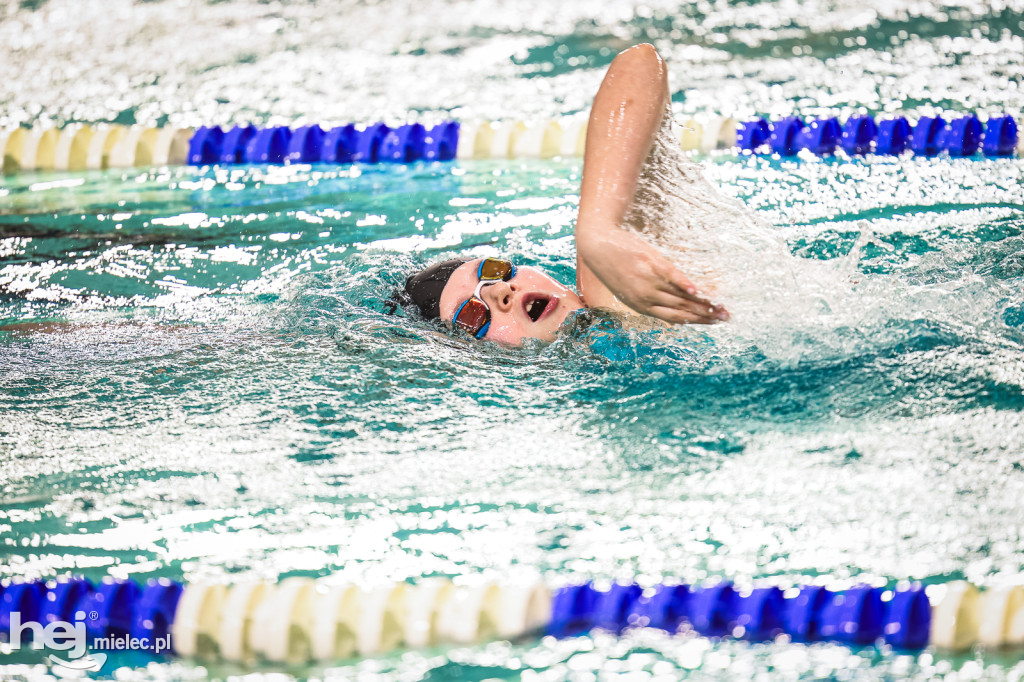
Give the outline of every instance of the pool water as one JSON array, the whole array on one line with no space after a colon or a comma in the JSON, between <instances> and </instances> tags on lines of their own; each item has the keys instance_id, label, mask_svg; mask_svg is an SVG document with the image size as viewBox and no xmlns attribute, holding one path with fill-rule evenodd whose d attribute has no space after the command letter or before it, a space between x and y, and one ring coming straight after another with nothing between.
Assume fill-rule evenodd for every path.
<instances>
[{"instance_id":1,"label":"pool water","mask_svg":"<svg viewBox=\"0 0 1024 682\"><path fill-rule=\"evenodd\" d=\"M0 189L0 575L34 577L67 573L199 580L341 575L360 582L485 573L499 579L525 571L550 579L780 579L972 581L982 586L1022 572L1024 498L1024 165L1018 159L777 159L721 154L699 158L712 185L754 210L786 252L786 283L742 277L729 325L630 332L606 317L568 329L554 344L508 349L469 341L411 316L385 314L384 298L411 270L445 256L505 254L572 284L580 160L478 161L412 165L173 168L3 177ZM438 4L411 21L406 4L112 3L104 21L118 58L86 54L81 65L45 37L59 28L93 41L98 28L55 0L12 6L0 29L26 88L3 95L6 122L63 118L216 123L244 119L551 116L584 111L615 49L652 39L670 62L677 113L711 109L743 114L943 107L1020 112L1024 6L900 3L698 3L692 6ZM628 679L1006 677L1024 673L1014 654L920 655L828 645L754 644L640 633L401 653L324 667L260 669L302 679ZM240 667L114 656L122 679L201 679L243 674ZM215 35L210 51L182 50L178 61L142 67L134 57L174 41L195 47ZM0 663L3 679L41 677L30 656ZM246 47L235 23L248 16L267 41ZM98 95L94 84L119 77L128 85L116 100ZM193 34L173 18L202 18ZM318 77L329 58L339 72Z\"/></svg>"}]
</instances>

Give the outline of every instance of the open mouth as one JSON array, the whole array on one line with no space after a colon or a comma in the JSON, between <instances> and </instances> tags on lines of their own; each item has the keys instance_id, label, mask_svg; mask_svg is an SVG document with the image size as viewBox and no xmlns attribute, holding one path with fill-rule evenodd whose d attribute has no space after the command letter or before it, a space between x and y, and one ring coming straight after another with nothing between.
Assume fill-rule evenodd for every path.
<instances>
[{"instance_id":1,"label":"open mouth","mask_svg":"<svg viewBox=\"0 0 1024 682\"><path fill-rule=\"evenodd\" d=\"M532 297L524 303L524 308L527 315L532 321L536 322L557 304L557 297L547 296L542 294Z\"/></svg>"}]
</instances>

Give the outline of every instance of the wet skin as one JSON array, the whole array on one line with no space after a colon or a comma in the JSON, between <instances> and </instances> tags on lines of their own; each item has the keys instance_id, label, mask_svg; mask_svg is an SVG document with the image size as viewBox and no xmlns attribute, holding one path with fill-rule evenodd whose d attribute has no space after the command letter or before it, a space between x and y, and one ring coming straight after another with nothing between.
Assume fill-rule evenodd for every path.
<instances>
[{"instance_id":1,"label":"wet skin","mask_svg":"<svg viewBox=\"0 0 1024 682\"><path fill-rule=\"evenodd\" d=\"M536 338L548 341L554 340L557 331L570 313L585 306L582 300L571 290L535 267L517 265L516 275L510 280L484 284L479 294L490 310L491 324L483 339L511 346L520 346L524 338ZM477 269L482 259L474 259L460 266L451 276L442 292L439 305L441 319L451 325L457 308L472 295L480 281L477 277Z\"/></svg>"}]
</instances>

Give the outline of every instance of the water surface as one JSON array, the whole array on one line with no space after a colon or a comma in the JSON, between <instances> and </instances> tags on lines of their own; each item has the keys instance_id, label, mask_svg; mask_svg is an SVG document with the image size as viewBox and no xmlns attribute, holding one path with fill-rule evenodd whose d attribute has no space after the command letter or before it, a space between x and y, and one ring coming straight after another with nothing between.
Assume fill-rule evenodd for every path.
<instances>
[{"instance_id":1,"label":"water surface","mask_svg":"<svg viewBox=\"0 0 1024 682\"><path fill-rule=\"evenodd\" d=\"M0 181L0 522L0 575L34 577L68 573L239 579L341 574L355 580L537 571L553 582L570 578L810 578L995 582L1022 569L1024 355L1024 168L1018 160L738 158L725 153L700 160L711 183L757 212L792 259L793 296L738 299L734 324L663 332L627 332L604 320L548 345L512 350L466 341L413 318L385 314L382 299L412 269L450 254L505 254L572 283L579 160L469 162L400 166L189 168L9 176ZM637 40L653 40L669 61L677 114L711 109L735 114L948 108L1020 111L1022 6L904 3L699 3L695 5L423 3L334 4L320 3L107 3L99 20L54 0L8 7L0 32L6 81L22 84L0 95L6 122L83 119L169 123L554 116L585 110L613 52ZM1008 673L1014 661L990 655L953 659L831 646L753 645L641 634L401 654L330 669L288 670L294 677L582 679L632 672L640 679L847 675L857 679ZM138 675L191 679L242 672L186 662L161 663ZM94 48L73 54L57 33ZM3 676L36 674L12 665Z\"/></svg>"}]
</instances>

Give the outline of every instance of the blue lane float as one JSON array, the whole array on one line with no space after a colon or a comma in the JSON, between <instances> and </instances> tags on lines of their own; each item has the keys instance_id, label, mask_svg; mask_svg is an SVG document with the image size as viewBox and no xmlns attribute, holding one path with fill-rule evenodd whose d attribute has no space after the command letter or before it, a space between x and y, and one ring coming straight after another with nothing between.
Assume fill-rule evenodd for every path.
<instances>
[{"instance_id":1,"label":"blue lane float","mask_svg":"<svg viewBox=\"0 0 1024 682\"><path fill-rule=\"evenodd\" d=\"M289 128L282 126L258 129L256 133L247 145L246 152L246 162L258 164L273 164L282 163L285 159L292 133Z\"/></svg>"},{"instance_id":2,"label":"blue lane float","mask_svg":"<svg viewBox=\"0 0 1024 682\"><path fill-rule=\"evenodd\" d=\"M752 152L761 147L764 143L768 141L771 131L767 120L763 118L759 118L754 120L740 123L737 130L737 146L741 151Z\"/></svg>"},{"instance_id":3,"label":"blue lane float","mask_svg":"<svg viewBox=\"0 0 1024 682\"><path fill-rule=\"evenodd\" d=\"M732 583L726 581L694 590L692 594L688 619L697 632L706 636L719 637L726 635L732 630L736 592L733 587Z\"/></svg>"},{"instance_id":4,"label":"blue lane float","mask_svg":"<svg viewBox=\"0 0 1024 682\"><path fill-rule=\"evenodd\" d=\"M955 118L941 132L938 139L938 146L941 151L946 151L950 157L967 157L975 155L981 146L982 126L978 118L972 115Z\"/></svg>"},{"instance_id":5,"label":"blue lane float","mask_svg":"<svg viewBox=\"0 0 1024 682\"><path fill-rule=\"evenodd\" d=\"M1012 116L1002 115L989 118L986 124L982 146L984 154L989 157L1012 156L1018 143L1018 127Z\"/></svg>"},{"instance_id":6,"label":"blue lane float","mask_svg":"<svg viewBox=\"0 0 1024 682\"><path fill-rule=\"evenodd\" d=\"M220 162L226 164L233 164L244 163L246 159L246 150L249 143L256 133L256 128L250 124L243 126L236 126L230 129L223 137L220 152Z\"/></svg>"},{"instance_id":7,"label":"blue lane float","mask_svg":"<svg viewBox=\"0 0 1024 682\"><path fill-rule=\"evenodd\" d=\"M784 632L783 614L785 610L784 594L780 588L774 586L754 589L748 594L735 594L734 621L736 626L742 629L744 638L756 641L770 640Z\"/></svg>"},{"instance_id":8,"label":"blue lane float","mask_svg":"<svg viewBox=\"0 0 1024 682\"><path fill-rule=\"evenodd\" d=\"M614 585L607 590L597 590L592 584L570 585L553 594L552 615L547 633L559 637L571 636L596 628L619 632L629 627L644 626L674 631L685 623L699 634L712 637L735 636L762 642L784 633L796 642L835 641L862 647L880 639L897 648L912 650L927 646L932 612L921 585L894 591L888 602L882 602L884 589L860 585L845 591L834 592L820 586L804 586L790 599L775 585L740 592L728 581L694 588L683 585L665 585L646 591L627 585Z\"/></svg>"},{"instance_id":9,"label":"blue lane float","mask_svg":"<svg viewBox=\"0 0 1024 682\"><path fill-rule=\"evenodd\" d=\"M285 156L285 162L290 163L310 163L319 162L321 158L324 133L320 126L315 124L297 128L291 136Z\"/></svg>"},{"instance_id":10,"label":"blue lane float","mask_svg":"<svg viewBox=\"0 0 1024 682\"><path fill-rule=\"evenodd\" d=\"M381 141L378 152L379 160L400 163L406 163L418 160L423 156L426 131L423 125L416 123L401 126L388 132Z\"/></svg>"},{"instance_id":11,"label":"blue lane float","mask_svg":"<svg viewBox=\"0 0 1024 682\"><path fill-rule=\"evenodd\" d=\"M6 586L0 596L0 640L7 641L11 626L12 613L16 612L20 614L21 622L39 622L46 596L46 586L38 580L20 583L14 583Z\"/></svg>"},{"instance_id":12,"label":"blue lane float","mask_svg":"<svg viewBox=\"0 0 1024 682\"><path fill-rule=\"evenodd\" d=\"M840 145L848 155L863 155L870 152L878 136L878 127L871 116L851 116L842 127L840 139Z\"/></svg>"},{"instance_id":13,"label":"blue lane float","mask_svg":"<svg viewBox=\"0 0 1024 682\"><path fill-rule=\"evenodd\" d=\"M609 590L597 593L593 610L593 626L611 630L619 630L628 624L630 610L643 590L638 585L615 583Z\"/></svg>"},{"instance_id":14,"label":"blue lane float","mask_svg":"<svg viewBox=\"0 0 1024 682\"><path fill-rule=\"evenodd\" d=\"M46 585L46 592L40 616L40 623L46 624L57 621L69 622L73 620L79 604L87 594L91 593L96 589L89 579L81 578L72 578L67 580L52 581Z\"/></svg>"},{"instance_id":15,"label":"blue lane float","mask_svg":"<svg viewBox=\"0 0 1024 682\"><path fill-rule=\"evenodd\" d=\"M112 641L119 638L131 637L144 642L151 648L155 647L157 638L167 638L183 588L181 583L166 579L152 579L143 587L131 579L106 578L96 585L85 578L73 577L45 582L38 580L15 582L0 587L0 641L10 641L12 614L17 613L21 623L38 623L43 626L59 621L66 623L82 622L91 641Z\"/></svg>"},{"instance_id":16,"label":"blue lane float","mask_svg":"<svg viewBox=\"0 0 1024 682\"><path fill-rule=\"evenodd\" d=\"M348 125L331 128L325 135L321 145L321 161L327 163L351 163L356 149L358 138L358 133L353 123Z\"/></svg>"},{"instance_id":17,"label":"blue lane float","mask_svg":"<svg viewBox=\"0 0 1024 682\"><path fill-rule=\"evenodd\" d=\"M627 617L629 627L649 627L674 632L687 617L689 610L689 604L692 594L688 585L662 585L650 591L643 591L637 598Z\"/></svg>"},{"instance_id":18,"label":"blue lane float","mask_svg":"<svg viewBox=\"0 0 1024 682\"><path fill-rule=\"evenodd\" d=\"M896 591L887 608L883 630L885 640L895 647L905 649L920 649L927 646L930 633L931 617L931 607L928 599L923 590L911 590Z\"/></svg>"},{"instance_id":19,"label":"blue lane float","mask_svg":"<svg viewBox=\"0 0 1024 682\"><path fill-rule=\"evenodd\" d=\"M551 616L546 630L547 634L557 637L565 637L582 633L588 629L593 619L593 612L597 597L597 593L590 584L569 585L553 594Z\"/></svg>"},{"instance_id":20,"label":"blue lane float","mask_svg":"<svg viewBox=\"0 0 1024 682\"><path fill-rule=\"evenodd\" d=\"M875 152L881 155L899 155L907 149L911 133L911 128L906 118L902 117L896 117L878 122L878 131Z\"/></svg>"},{"instance_id":21,"label":"blue lane float","mask_svg":"<svg viewBox=\"0 0 1024 682\"><path fill-rule=\"evenodd\" d=\"M219 126L208 127L204 125L195 131L190 141L187 159L190 165L205 165L216 163L220 158L224 134Z\"/></svg>"},{"instance_id":22,"label":"blue lane float","mask_svg":"<svg viewBox=\"0 0 1024 682\"><path fill-rule=\"evenodd\" d=\"M798 134L804 127L803 121L797 117L788 117L771 124L768 143L772 152L784 156L791 156L797 153L798 149L796 142Z\"/></svg>"},{"instance_id":23,"label":"blue lane float","mask_svg":"<svg viewBox=\"0 0 1024 682\"><path fill-rule=\"evenodd\" d=\"M924 156L934 156L940 151L939 144L941 134L947 123L941 116L930 117L926 116L920 118L913 128L910 137L909 146L915 155Z\"/></svg>"},{"instance_id":24,"label":"blue lane float","mask_svg":"<svg viewBox=\"0 0 1024 682\"><path fill-rule=\"evenodd\" d=\"M93 591L87 592L82 596L77 608L86 615L84 622L89 637L94 639L107 637L124 638L130 634L133 618L141 593L139 586L132 580L107 578L103 580Z\"/></svg>"},{"instance_id":25,"label":"blue lane float","mask_svg":"<svg viewBox=\"0 0 1024 682\"><path fill-rule=\"evenodd\" d=\"M460 128L457 122L452 121L439 124L428 130L424 139L423 158L429 161L447 161L455 158L457 151Z\"/></svg>"},{"instance_id":26,"label":"blue lane float","mask_svg":"<svg viewBox=\"0 0 1024 682\"><path fill-rule=\"evenodd\" d=\"M796 134L795 143L799 149L805 149L820 157L833 154L838 144L841 133L841 126L836 118L814 119L807 124Z\"/></svg>"},{"instance_id":27,"label":"blue lane float","mask_svg":"<svg viewBox=\"0 0 1024 682\"><path fill-rule=\"evenodd\" d=\"M352 162L377 163L380 159L380 148L385 139L391 131L389 127L383 123L375 123L358 132L355 150L352 156Z\"/></svg>"},{"instance_id":28,"label":"blue lane float","mask_svg":"<svg viewBox=\"0 0 1024 682\"><path fill-rule=\"evenodd\" d=\"M942 116L924 116L912 125L905 117L895 116L877 120L868 115L852 115L843 122L833 116L806 121L795 115L773 121L759 117L736 125L736 147L740 152L773 154L788 157L803 151L819 156L833 155L840 147L848 156L870 154L899 155L909 150L919 156L947 155L953 157L971 157L981 153L988 157L1013 156L1019 140L1017 123L1011 115L993 115L984 123L974 114L959 115L948 122ZM456 157L462 130L458 122L448 121L429 128L415 122L393 127L379 121L362 127L351 124L325 129L315 123L292 130L283 126L259 128L250 125L236 126L225 131L216 126L198 128L190 140L187 161L193 165L255 163L410 163L418 161L449 161Z\"/></svg>"},{"instance_id":29,"label":"blue lane float","mask_svg":"<svg viewBox=\"0 0 1024 682\"><path fill-rule=\"evenodd\" d=\"M166 579L158 579L149 582L140 595L132 612L130 634L132 638L152 643L159 639L166 639L174 619L175 610L184 588L180 583Z\"/></svg>"},{"instance_id":30,"label":"blue lane float","mask_svg":"<svg viewBox=\"0 0 1024 682\"><path fill-rule=\"evenodd\" d=\"M832 598L832 592L821 586L802 586L796 596L789 600L783 615L784 630L796 641L801 642L817 641L820 637L820 616L825 604Z\"/></svg>"},{"instance_id":31,"label":"blue lane float","mask_svg":"<svg viewBox=\"0 0 1024 682\"><path fill-rule=\"evenodd\" d=\"M822 639L843 642L856 645L866 645L881 637L884 617L884 610L881 598L881 590L867 586L859 586L843 592L833 594L824 604L820 615L819 634Z\"/></svg>"}]
</instances>

